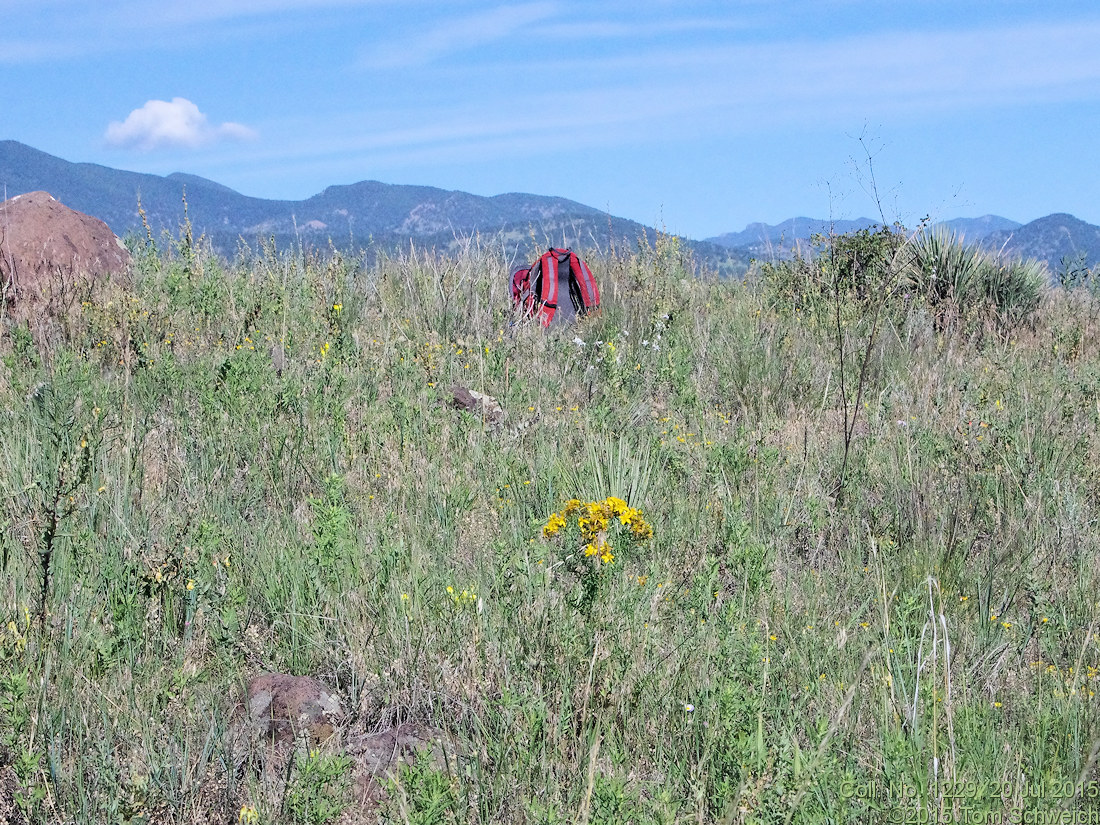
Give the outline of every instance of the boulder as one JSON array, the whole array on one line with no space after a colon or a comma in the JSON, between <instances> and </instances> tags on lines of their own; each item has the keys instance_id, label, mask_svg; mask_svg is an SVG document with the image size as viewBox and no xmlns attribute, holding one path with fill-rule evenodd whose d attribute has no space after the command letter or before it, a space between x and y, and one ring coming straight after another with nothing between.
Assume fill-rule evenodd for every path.
<instances>
[{"instance_id":1,"label":"boulder","mask_svg":"<svg viewBox=\"0 0 1100 825\"><path fill-rule=\"evenodd\" d=\"M103 221L67 207L45 192L37 191L14 197L0 204L0 280L6 301L18 320L44 310L68 311L78 295L96 283L112 276L127 274L130 263L130 254L121 241Z\"/></svg>"},{"instance_id":2,"label":"boulder","mask_svg":"<svg viewBox=\"0 0 1100 825\"><path fill-rule=\"evenodd\" d=\"M452 389L452 406L483 417L485 421L491 424L498 424L504 419L504 410L496 399L490 396L456 384Z\"/></svg>"},{"instance_id":3,"label":"boulder","mask_svg":"<svg viewBox=\"0 0 1100 825\"><path fill-rule=\"evenodd\" d=\"M307 752L319 747L331 748L340 746L343 713L338 695L317 679L270 672L260 674L248 682L243 699L234 709L229 732L234 761L234 772L255 771L268 804L277 806L285 795L292 772L296 753ZM243 796L239 801L243 805L248 800Z\"/></svg>"},{"instance_id":4,"label":"boulder","mask_svg":"<svg viewBox=\"0 0 1100 825\"><path fill-rule=\"evenodd\" d=\"M247 711L255 731L263 740L274 743L294 743L298 737L308 738L312 744L326 741L332 736L343 715L338 696L321 682L310 677L265 672L249 682L246 693Z\"/></svg>"}]
</instances>

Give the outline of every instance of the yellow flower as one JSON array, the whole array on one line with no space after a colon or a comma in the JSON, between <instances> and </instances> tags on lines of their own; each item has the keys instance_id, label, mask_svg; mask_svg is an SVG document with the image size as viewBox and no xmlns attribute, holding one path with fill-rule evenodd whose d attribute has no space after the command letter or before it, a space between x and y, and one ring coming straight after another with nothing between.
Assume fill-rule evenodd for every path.
<instances>
[{"instance_id":1,"label":"yellow flower","mask_svg":"<svg viewBox=\"0 0 1100 825\"><path fill-rule=\"evenodd\" d=\"M189 591L193 591L195 587L195 582L193 579L189 579L185 588Z\"/></svg>"},{"instance_id":2,"label":"yellow flower","mask_svg":"<svg viewBox=\"0 0 1100 825\"><path fill-rule=\"evenodd\" d=\"M596 545L590 543L585 546L585 553L586 557L596 556L600 552Z\"/></svg>"},{"instance_id":3,"label":"yellow flower","mask_svg":"<svg viewBox=\"0 0 1100 825\"><path fill-rule=\"evenodd\" d=\"M606 507L610 510L611 515L621 516L631 509L623 499L615 497L608 497L605 502Z\"/></svg>"},{"instance_id":4,"label":"yellow flower","mask_svg":"<svg viewBox=\"0 0 1100 825\"><path fill-rule=\"evenodd\" d=\"M561 514L555 513L551 515L543 529L543 533L544 537L550 537L558 533L562 528L566 526L566 518Z\"/></svg>"}]
</instances>

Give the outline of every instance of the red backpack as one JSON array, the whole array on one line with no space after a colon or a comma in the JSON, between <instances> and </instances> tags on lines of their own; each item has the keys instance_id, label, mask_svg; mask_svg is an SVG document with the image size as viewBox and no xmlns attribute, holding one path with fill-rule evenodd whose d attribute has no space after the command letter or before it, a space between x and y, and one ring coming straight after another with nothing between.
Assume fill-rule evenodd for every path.
<instances>
[{"instance_id":1,"label":"red backpack","mask_svg":"<svg viewBox=\"0 0 1100 825\"><path fill-rule=\"evenodd\" d=\"M538 317L543 327L549 326L559 306L559 293L562 287L566 288L573 307L579 317L598 311L600 298L596 282L587 263L569 249L551 248L530 267L516 270L512 277L512 293L514 307L522 306L524 318Z\"/></svg>"}]
</instances>

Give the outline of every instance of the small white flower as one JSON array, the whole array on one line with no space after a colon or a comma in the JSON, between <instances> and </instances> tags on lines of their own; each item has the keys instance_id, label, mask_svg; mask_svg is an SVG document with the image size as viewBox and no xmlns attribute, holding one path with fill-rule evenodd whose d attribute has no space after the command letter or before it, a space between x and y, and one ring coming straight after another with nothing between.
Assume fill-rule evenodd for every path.
<instances>
[{"instance_id":1,"label":"small white flower","mask_svg":"<svg viewBox=\"0 0 1100 825\"><path fill-rule=\"evenodd\" d=\"M579 337L575 337L572 342L579 347L583 347L586 346L586 342Z\"/></svg>"},{"instance_id":2,"label":"small white flower","mask_svg":"<svg viewBox=\"0 0 1100 825\"><path fill-rule=\"evenodd\" d=\"M693 704L689 703L683 703L683 707L685 712L690 713L694 712L695 708Z\"/></svg>"}]
</instances>

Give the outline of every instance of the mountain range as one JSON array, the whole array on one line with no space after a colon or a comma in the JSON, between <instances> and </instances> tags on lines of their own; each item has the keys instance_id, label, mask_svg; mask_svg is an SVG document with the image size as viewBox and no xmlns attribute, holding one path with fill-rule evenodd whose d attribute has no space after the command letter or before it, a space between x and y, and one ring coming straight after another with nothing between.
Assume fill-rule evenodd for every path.
<instances>
[{"instance_id":1,"label":"mountain range","mask_svg":"<svg viewBox=\"0 0 1100 825\"><path fill-rule=\"evenodd\" d=\"M1012 258L1033 258L1046 262L1053 275L1070 266L1093 266L1100 262L1100 228L1066 213L1055 213L1024 224L997 215L987 215L977 218L959 218L934 224L932 228L943 227L967 243L975 244L992 253ZM758 259L781 258L810 250L813 235L843 234L881 225L881 221L868 218L830 221L799 216L775 225L760 223L750 224L744 231L728 233L707 239L711 242L743 251Z\"/></svg>"},{"instance_id":2,"label":"mountain range","mask_svg":"<svg viewBox=\"0 0 1100 825\"><path fill-rule=\"evenodd\" d=\"M479 232L525 256L535 248L549 245L605 248L625 244L632 247L641 239L656 240L655 229L561 197L513 193L488 197L424 186L396 185L372 181L332 186L309 198L295 201L254 198L197 175L178 173L162 176L118 170L95 164L69 162L11 140L0 142L0 195L7 198L30 191L45 190L70 208L101 218L118 236L145 232L139 207L155 238L165 231L176 236L186 215L196 235L204 234L218 252L232 257L241 242L254 246L273 238L277 248L333 248L355 252L408 248L410 243L447 250ZM745 252L705 241L684 240L699 259L730 275L746 271L750 259Z\"/></svg>"},{"instance_id":3,"label":"mountain range","mask_svg":"<svg viewBox=\"0 0 1100 825\"><path fill-rule=\"evenodd\" d=\"M219 183L183 172L162 176L119 170L95 164L69 162L12 140L0 141L0 199L43 189L68 206L104 220L118 236L145 232L141 211L153 235L177 234L186 214L197 234L204 234L217 251L231 257L242 242L253 246L273 238L278 248L305 247L359 252L407 248L409 244L446 250L479 233L525 257L535 248L551 245L606 248L656 239L656 229L561 197L514 193L488 197L424 186L397 185L371 181L332 186L305 200L272 200L247 196ZM1009 256L1041 259L1056 273L1072 261L1076 266L1100 264L1100 228L1066 214L1053 214L1025 224L995 215L945 221L943 225L967 241ZM797 216L775 225L752 223L743 230L700 240L682 239L698 260L725 274L743 274L752 259L775 259L808 249L813 234L846 233L880 224L870 218L831 221Z\"/></svg>"},{"instance_id":4,"label":"mountain range","mask_svg":"<svg viewBox=\"0 0 1100 825\"><path fill-rule=\"evenodd\" d=\"M749 249L762 254L781 249L797 241L806 242L814 235L844 234L881 225L881 221L869 218L860 218L853 220L830 220L796 217L775 225L760 223L749 224L744 231L727 233L706 240L728 247ZM978 241L996 232L1011 231L1023 226L1019 222L993 215L987 215L979 218L961 218L943 222L939 224L970 242Z\"/></svg>"}]
</instances>

